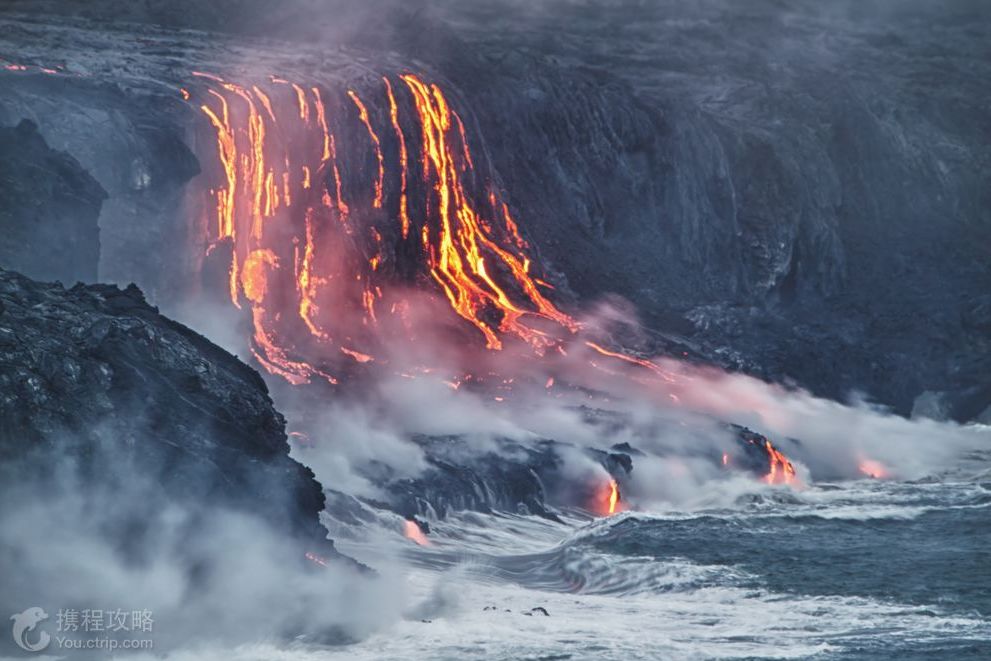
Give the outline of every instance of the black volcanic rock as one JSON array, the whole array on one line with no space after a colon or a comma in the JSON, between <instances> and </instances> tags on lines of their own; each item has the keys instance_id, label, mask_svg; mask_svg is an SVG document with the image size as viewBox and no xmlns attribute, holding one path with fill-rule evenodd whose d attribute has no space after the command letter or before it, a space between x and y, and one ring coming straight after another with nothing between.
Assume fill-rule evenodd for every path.
<instances>
[{"instance_id":1,"label":"black volcanic rock","mask_svg":"<svg viewBox=\"0 0 991 661\"><path fill-rule=\"evenodd\" d=\"M494 448L481 453L472 450L470 440L459 436L434 436L418 435L412 439L423 450L428 467L417 477L397 477L395 469L377 461L358 469L363 476L380 487L385 497L365 500L373 506L389 510L417 524L426 535L429 531L419 517L443 519L455 513L469 511L486 513L503 512L536 516L558 522L561 510L581 510L598 512L607 491L602 472L590 469L590 465L598 465L617 483L622 501L631 475L639 462L661 455L647 453L626 442L612 446L612 452L590 447L582 447L563 441L540 439L528 444L503 438L494 440ZM697 456L727 470L745 472L756 478L763 478L770 468L766 437L742 426L720 423L736 440L732 467L727 468L721 455L701 449ZM355 499L335 491L328 491L328 512L335 521L357 526L372 520ZM586 415L615 420L618 429L624 418L610 412L586 409ZM801 444L789 438L786 445Z\"/></svg>"},{"instance_id":2,"label":"black volcanic rock","mask_svg":"<svg viewBox=\"0 0 991 661\"><path fill-rule=\"evenodd\" d=\"M22 120L15 128L0 128L0 215L0 267L19 271L41 280L57 280L69 284L79 281L96 281L100 247L98 220L102 204L107 196L102 187L69 154L51 149L30 120Z\"/></svg>"},{"instance_id":3,"label":"black volcanic rock","mask_svg":"<svg viewBox=\"0 0 991 661\"><path fill-rule=\"evenodd\" d=\"M298 540L301 547L325 556L336 553L317 517L324 505L323 491L310 470L290 458L283 416L274 408L263 380L254 370L187 328L160 315L133 285L123 290L109 285L78 285L68 290L57 284L41 284L13 272L0 270L0 469L3 489L16 489L19 483L50 480L53 490L59 486L57 466L71 460L83 492L141 481L143 502L118 504L127 542L140 535L147 515L177 503L200 509L214 507L245 513L264 521L283 538Z\"/></svg>"}]
</instances>

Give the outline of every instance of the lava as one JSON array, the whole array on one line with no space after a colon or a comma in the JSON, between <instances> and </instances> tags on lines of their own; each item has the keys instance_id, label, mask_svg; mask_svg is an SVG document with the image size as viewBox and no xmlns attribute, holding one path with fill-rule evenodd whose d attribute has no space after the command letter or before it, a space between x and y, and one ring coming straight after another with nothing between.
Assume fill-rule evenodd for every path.
<instances>
[{"instance_id":1,"label":"lava","mask_svg":"<svg viewBox=\"0 0 991 661\"><path fill-rule=\"evenodd\" d=\"M665 372L657 365L651 361L630 356L622 353L609 350L591 341L585 341L585 345L597 352L605 356L633 364L647 369L653 372L668 382L673 382L674 378Z\"/></svg>"},{"instance_id":2,"label":"lava","mask_svg":"<svg viewBox=\"0 0 991 661\"><path fill-rule=\"evenodd\" d=\"M796 472L792 463L786 456L774 447L770 440L764 440L764 447L767 452L769 461L769 472L764 476L764 481L770 484L792 484L796 482Z\"/></svg>"},{"instance_id":3,"label":"lava","mask_svg":"<svg viewBox=\"0 0 991 661\"><path fill-rule=\"evenodd\" d=\"M886 466L875 460L865 458L859 462L858 469L863 475L873 479L887 479L890 475L890 473Z\"/></svg>"},{"instance_id":4,"label":"lava","mask_svg":"<svg viewBox=\"0 0 991 661\"><path fill-rule=\"evenodd\" d=\"M620 498L618 486L615 480L611 478L609 486L608 507L608 514L612 515L612 514L616 513Z\"/></svg>"},{"instance_id":5,"label":"lava","mask_svg":"<svg viewBox=\"0 0 991 661\"><path fill-rule=\"evenodd\" d=\"M503 315L497 330L521 338L539 351L554 343L554 338L521 322L524 315L542 316L574 332L578 324L555 307L537 289L528 272L529 258L500 245L485 228L489 226L472 203L457 166L456 143L465 151L469 147L452 132L452 111L439 87L427 84L411 73L401 76L413 95L421 126L424 178L433 175L440 221L436 243L431 243L431 236L426 225L422 234L431 274L441 287L457 314L475 326L484 336L487 349L502 349L503 342L483 313L493 307ZM497 284L493 275L496 264L505 267L531 307L528 311L512 300L504 288ZM486 258L491 260L492 266L487 265Z\"/></svg>"},{"instance_id":6,"label":"lava","mask_svg":"<svg viewBox=\"0 0 991 661\"><path fill-rule=\"evenodd\" d=\"M596 492L591 509L602 516L609 516L623 510L618 483L614 478L610 477L606 483L600 485Z\"/></svg>"},{"instance_id":7,"label":"lava","mask_svg":"<svg viewBox=\"0 0 991 661\"><path fill-rule=\"evenodd\" d=\"M362 122L365 126L372 142L377 160L378 168L378 177L374 185L374 190L373 207L378 209L382 207L384 172L384 161L379 138L371 124L368 112L366 107L357 94L352 90L348 90L348 94L359 111L359 115Z\"/></svg>"},{"instance_id":8,"label":"lava","mask_svg":"<svg viewBox=\"0 0 991 661\"><path fill-rule=\"evenodd\" d=\"M420 546L430 546L430 541L415 521L405 520L403 533L405 537Z\"/></svg>"},{"instance_id":9,"label":"lava","mask_svg":"<svg viewBox=\"0 0 991 661\"><path fill-rule=\"evenodd\" d=\"M399 153L399 165L401 181L400 188L399 213L401 225L402 238L406 239L409 233L410 223L408 212L407 183L408 155L404 133L398 119L398 107L390 81L387 77L383 77L390 108L390 119L397 138Z\"/></svg>"},{"instance_id":10,"label":"lava","mask_svg":"<svg viewBox=\"0 0 991 661\"><path fill-rule=\"evenodd\" d=\"M355 347L353 317L356 311L365 328L377 327L383 314L405 313L409 306L389 288L400 284L393 269L384 268L397 241L412 236L413 208L418 209L419 267L432 280L455 315L479 331L487 349L502 350L508 337L520 339L540 354L580 327L545 297L531 271L532 257L507 204L490 191L477 200L463 174L474 167L463 122L438 86L411 74L400 75L398 87L385 76L381 105L388 108L396 149L387 153L369 110L372 95L348 89L343 99L317 88L271 76L268 83L240 85L210 73L194 72L204 86L184 88L183 98L196 98L213 131L220 179L211 190L215 218L206 249L208 255L227 241L231 248L227 287L234 306L249 305L254 326L253 349L264 369L298 384L327 373L310 361L332 361L337 342L337 353L364 363L373 362L376 336L366 338L364 347ZM349 175L361 169L341 160L335 133L351 136L360 131L366 133L378 168L370 193L357 193ZM399 161L388 169L399 173L398 191L386 188L386 153ZM335 110L346 98L358 109L358 122ZM365 267L350 257L366 246ZM292 329L293 317L305 329L309 342ZM295 301L288 316L285 302L290 287ZM415 172L408 156L418 153L419 172ZM415 206L410 181L419 176ZM390 227L382 231L368 220L374 218Z\"/></svg>"},{"instance_id":11,"label":"lava","mask_svg":"<svg viewBox=\"0 0 991 661\"><path fill-rule=\"evenodd\" d=\"M201 110L212 136L217 166L207 169L210 213L204 253L215 261L229 254L225 289L232 304L251 316L251 351L264 369L296 386L318 380L333 384L359 370L388 369L401 376L429 373L430 365L390 365L396 343L416 343L424 334L418 323L445 323L469 343L497 353L512 345L513 355L564 356L577 343L612 361L644 370L667 385L677 381L661 364L607 346L584 333L580 324L545 296L554 287L536 273L534 256L508 203L476 171L465 123L438 86L413 73L381 77L381 86L335 91L279 77L242 85L205 72L195 72L192 84L182 88L182 98ZM768 483L794 483L794 465L767 441ZM441 379L457 385L468 381L468 367L460 365ZM427 292L430 303L414 312L409 291ZM590 365L607 374L643 381L633 373L624 375L593 360ZM620 505L616 484L609 513ZM376 164L371 183L368 178L368 162ZM555 384L552 376L544 384L547 391ZM676 393L664 392L677 403Z\"/></svg>"}]
</instances>

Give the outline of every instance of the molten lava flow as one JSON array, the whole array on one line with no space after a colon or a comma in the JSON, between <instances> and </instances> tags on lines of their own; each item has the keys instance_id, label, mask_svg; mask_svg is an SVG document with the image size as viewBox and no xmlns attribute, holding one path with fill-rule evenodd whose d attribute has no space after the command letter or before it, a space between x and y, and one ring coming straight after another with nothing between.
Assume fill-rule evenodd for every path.
<instances>
[{"instance_id":1,"label":"molten lava flow","mask_svg":"<svg viewBox=\"0 0 991 661\"><path fill-rule=\"evenodd\" d=\"M206 254L213 260L229 259L224 286L232 303L250 315L253 329L251 349L261 367L295 385L319 380L335 384L338 376L395 365L393 343L414 343L425 334L417 323L433 323L439 304L463 335L496 352L511 344L536 356L567 356L567 345L581 326L544 296L553 287L535 275L530 248L508 206L476 171L464 122L438 87L413 74L384 78L380 92L347 90L338 93L276 77L242 86L209 73L195 72L195 82L180 93L203 113L216 155L208 203L213 219L207 226ZM624 376L643 381L639 368L670 384L676 381L661 365L581 336L576 343L596 353L594 367L612 376L623 363L639 370ZM768 484L795 482L792 463L767 440ZM433 289L424 310L413 310L408 289L426 284ZM441 378L457 388L463 383L482 384L459 365L458 372ZM501 382L494 400L503 402L513 380L489 371L489 384ZM621 506L618 486L612 481L603 511L612 514ZM390 366L397 375L429 374L427 365ZM365 163L377 164L371 187ZM375 108L388 109L387 121Z\"/></svg>"},{"instance_id":2,"label":"molten lava flow","mask_svg":"<svg viewBox=\"0 0 991 661\"><path fill-rule=\"evenodd\" d=\"M539 292L529 273L529 258L508 246L501 246L485 227L491 227L471 201L458 167L458 145L464 154L468 148L464 140L453 132L452 111L439 87L425 83L414 74L401 76L412 94L420 121L423 176L426 184L432 182L438 198L435 202L440 218L435 244L431 239L433 235L425 224L422 237L431 275L441 287L455 312L482 332L488 349L500 350L503 345L497 331L515 336L527 342L539 352L555 343L556 339L544 332L523 323L524 316L543 317L573 332L578 328L577 323L559 310ZM522 300L513 301L506 287L498 285L495 278L497 269L506 269L508 282L522 294ZM496 328L486 317L493 311L501 313L501 320Z\"/></svg>"},{"instance_id":3,"label":"molten lava flow","mask_svg":"<svg viewBox=\"0 0 991 661\"><path fill-rule=\"evenodd\" d=\"M888 469L884 465L877 461L870 459L862 459L859 464L858 469L862 474L873 479L887 479L890 474Z\"/></svg>"},{"instance_id":4,"label":"molten lava flow","mask_svg":"<svg viewBox=\"0 0 991 661\"><path fill-rule=\"evenodd\" d=\"M612 514L616 513L620 498L618 486L615 479L610 479L608 502L608 514L612 515Z\"/></svg>"},{"instance_id":5,"label":"molten lava flow","mask_svg":"<svg viewBox=\"0 0 991 661\"><path fill-rule=\"evenodd\" d=\"M382 207L384 172L384 161L381 149L381 144L379 139L371 124L368 112L364 104L358 96L353 90L348 90L348 94L358 109L360 118L362 122L365 126L372 142L377 160L378 168L378 177L374 186L374 192L373 207L378 209Z\"/></svg>"},{"instance_id":6,"label":"molten lava flow","mask_svg":"<svg viewBox=\"0 0 991 661\"><path fill-rule=\"evenodd\" d=\"M792 463L788 460L786 456L775 448L770 440L765 440L764 445L769 458L769 471L763 480L769 484L793 484L796 480L796 473Z\"/></svg>"},{"instance_id":7,"label":"molten lava flow","mask_svg":"<svg viewBox=\"0 0 991 661\"><path fill-rule=\"evenodd\" d=\"M250 253L241 270L241 284L246 298L253 303L260 304L264 302L268 292L268 284L267 280L269 270L278 268L278 258L271 250L259 249Z\"/></svg>"},{"instance_id":8,"label":"molten lava flow","mask_svg":"<svg viewBox=\"0 0 991 661\"><path fill-rule=\"evenodd\" d=\"M335 183L337 208L343 217L349 213L349 208L343 199L341 174L337 162L336 141L328 126L326 112L321 93L318 88L312 87L319 125L322 133L322 151L321 164L331 160Z\"/></svg>"},{"instance_id":9,"label":"molten lava flow","mask_svg":"<svg viewBox=\"0 0 991 661\"><path fill-rule=\"evenodd\" d=\"M404 523L404 536L420 546L430 546L430 541L423 532L420 527L415 521L405 520Z\"/></svg>"},{"instance_id":10,"label":"molten lava flow","mask_svg":"<svg viewBox=\"0 0 991 661\"><path fill-rule=\"evenodd\" d=\"M586 346L603 355L643 367L653 372L666 381L673 382L674 378L665 372L656 364L648 360L637 358L613 351L608 350L601 346L591 341L585 341Z\"/></svg>"},{"instance_id":11,"label":"molten lava flow","mask_svg":"<svg viewBox=\"0 0 991 661\"><path fill-rule=\"evenodd\" d=\"M372 116L373 96L351 90L340 96L277 77L243 86L205 72L194 72L199 84L182 89L183 99L195 101L212 129L220 178L210 192L215 219L208 231L207 254L231 252L226 286L234 306L249 305L254 328L252 349L263 367L297 385L317 377L336 382L315 360L337 365L342 357L360 365L374 362L383 315L396 315L411 336L409 304L391 288L399 283L394 265L398 241L414 237L421 243L411 258L459 318L478 331L487 349L502 349L509 338L519 339L540 355L580 327L539 291L548 285L531 274L529 247L507 205L489 190L476 196L471 153L464 123L439 88L410 73L400 77L398 87L386 76L378 107L387 107L396 149L387 151ZM370 146L378 169L372 186L361 191L352 181L362 167L348 163L359 143ZM387 155L394 159L399 181L386 178ZM335 110L348 101L358 109L358 116ZM348 149L338 151L337 136L346 136ZM366 142L353 137L360 131L369 136Z\"/></svg>"},{"instance_id":12,"label":"molten lava flow","mask_svg":"<svg viewBox=\"0 0 991 661\"><path fill-rule=\"evenodd\" d=\"M618 484L614 478L610 477L607 482L598 487L595 493L594 500L590 509L601 516L609 516L615 514L623 509Z\"/></svg>"},{"instance_id":13,"label":"molten lava flow","mask_svg":"<svg viewBox=\"0 0 991 661\"><path fill-rule=\"evenodd\" d=\"M401 227L402 238L406 239L409 234L410 222L408 214L407 182L408 160L408 155L404 133L398 119L398 107L391 83L387 77L382 77L385 85L390 108L390 119L397 138L399 149L400 173L401 179L399 212Z\"/></svg>"}]
</instances>

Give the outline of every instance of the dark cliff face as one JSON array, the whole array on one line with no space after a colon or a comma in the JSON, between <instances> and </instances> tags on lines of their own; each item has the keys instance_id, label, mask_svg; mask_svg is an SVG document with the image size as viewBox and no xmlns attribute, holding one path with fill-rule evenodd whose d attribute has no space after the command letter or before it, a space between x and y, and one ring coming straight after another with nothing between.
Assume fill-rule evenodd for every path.
<instances>
[{"instance_id":1,"label":"dark cliff face","mask_svg":"<svg viewBox=\"0 0 991 661\"><path fill-rule=\"evenodd\" d=\"M991 24L991 13L970 2L947 7L869 3L783 7L773 3L616 3L463 3L433 12L435 36L426 16L415 26L397 28L396 41L452 78L476 113L497 170L546 258L565 273L573 289L584 299L616 292L636 303L648 326L698 342L707 358L775 380L791 379L832 398L860 390L907 415L916 396L926 390L954 390L949 414L962 420L979 413L975 392L988 404L988 334L975 324L991 286L990 164L984 147L991 132L987 114L988 48L975 26Z\"/></svg>"},{"instance_id":2,"label":"dark cliff face","mask_svg":"<svg viewBox=\"0 0 991 661\"><path fill-rule=\"evenodd\" d=\"M972 419L991 403L987 291L991 291L991 243L988 87L987 7L980 3L833 3L828 8L809 3L644 2L373 3L290 2L274 10L266 3L186 3L146 9L107 1L54 3L52 11L98 19L86 29L102 29L117 17L170 29L197 27L231 33L289 40L299 50L320 49L291 64L320 80L351 76L346 61L372 69L425 68L439 74L466 115L473 152L491 164L492 176L549 266L562 272L575 298L587 300L615 292L635 303L648 327L693 349L699 358L777 381L792 380L822 395L841 399L858 390L906 415L922 392L942 392L939 414ZM55 82L37 76L0 96L10 112L48 117L53 109L112 106L121 126L117 163L160 162L165 171L179 172L183 161L138 139L153 125L174 144L194 115L162 101L162 89L140 81L160 75L181 85L181 71L220 59L192 33L170 39L168 30L155 33L155 48L134 66L148 68L105 95L103 75ZM107 216L100 224L114 226L113 279L136 279L157 295L171 279L162 273L187 266L175 260L178 220L168 217L170 194L157 197L156 216ZM83 146L85 116L46 127ZM170 256L140 261L127 246L172 245ZM11 44L28 42L35 62L45 61L44 39L13 33ZM252 65L280 70L278 57L258 46ZM59 46L57 60L71 63L76 58L68 36ZM186 172L172 181L177 190L191 176ZM141 170L125 165L121 182ZM92 72L97 57L80 58Z\"/></svg>"},{"instance_id":3,"label":"dark cliff face","mask_svg":"<svg viewBox=\"0 0 991 661\"><path fill-rule=\"evenodd\" d=\"M100 248L100 233L98 222L102 205L107 196L103 189L71 155L50 148L33 123L26 120L14 127L0 129L0 200L0 267L19 271L41 280L60 281L68 285L78 281L92 281L96 279Z\"/></svg>"},{"instance_id":4,"label":"dark cliff face","mask_svg":"<svg viewBox=\"0 0 991 661\"><path fill-rule=\"evenodd\" d=\"M36 480L56 488L61 478L55 467L71 461L82 493L138 480L144 485L143 502L123 504L118 510L128 540L155 532L146 528L153 515L174 503L234 510L262 520L285 537L295 539L311 550L329 552L326 532L317 519L325 501L312 472L290 458L282 416L274 408L262 379L255 371L190 330L159 315L134 286L124 289L103 285L64 287L38 283L10 271L0 271L0 450L5 489L14 489Z\"/></svg>"},{"instance_id":5,"label":"dark cliff face","mask_svg":"<svg viewBox=\"0 0 991 661\"><path fill-rule=\"evenodd\" d=\"M183 230L187 221L182 211L186 183L199 172L199 166L175 120L176 104L163 104L158 84L142 89L122 89L113 79L78 76L55 77L34 71L17 78L17 85L5 85L0 92L0 118L12 122L29 119L52 148L69 154L105 192L102 208L98 207L100 238L98 265L89 267L83 282L113 282L123 285L136 280L147 294L158 301L171 286L170 269L186 268ZM40 27L38 32L21 36L34 43L49 32ZM12 264L8 268L41 276ZM88 207L79 199L79 214ZM83 251L89 261L96 259ZM29 254L37 254L32 245Z\"/></svg>"}]
</instances>

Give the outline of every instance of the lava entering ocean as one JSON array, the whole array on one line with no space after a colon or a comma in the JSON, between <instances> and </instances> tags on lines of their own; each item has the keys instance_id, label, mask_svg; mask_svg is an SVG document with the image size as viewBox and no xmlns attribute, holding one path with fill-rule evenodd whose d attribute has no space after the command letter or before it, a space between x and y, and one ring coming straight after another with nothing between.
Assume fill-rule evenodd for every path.
<instances>
[{"instance_id":1,"label":"lava entering ocean","mask_svg":"<svg viewBox=\"0 0 991 661\"><path fill-rule=\"evenodd\" d=\"M590 350L586 363L606 377L626 378L625 370L639 370L633 381L675 385L675 378L656 363L607 346L549 299L553 289L499 190L473 156L464 120L438 85L412 73L383 77L363 87L340 92L275 76L246 85L212 74L194 71L195 82L179 91L207 120L218 166L206 175L214 180L203 206L208 217L202 221L203 271L210 288L222 277L225 298L251 318L251 351L262 368L296 386L316 381L333 385L375 369L405 376L442 371L430 363L397 360L397 354L415 354L424 337L444 338L435 344L471 346L490 353L543 358L542 363ZM454 388L486 381L506 390L517 376L498 367L487 371L447 365L441 378ZM795 472L790 461L767 441L768 483L793 483ZM614 480L603 511L611 515L619 507L619 490ZM554 370L540 377L541 388L550 393L555 383ZM561 373L556 383L567 383L568 373ZM672 388L666 397L680 401Z\"/></svg>"},{"instance_id":2,"label":"lava entering ocean","mask_svg":"<svg viewBox=\"0 0 991 661\"><path fill-rule=\"evenodd\" d=\"M606 515L613 515L622 510L621 502L621 498L618 485L614 478L610 478L604 494L603 513Z\"/></svg>"}]
</instances>

